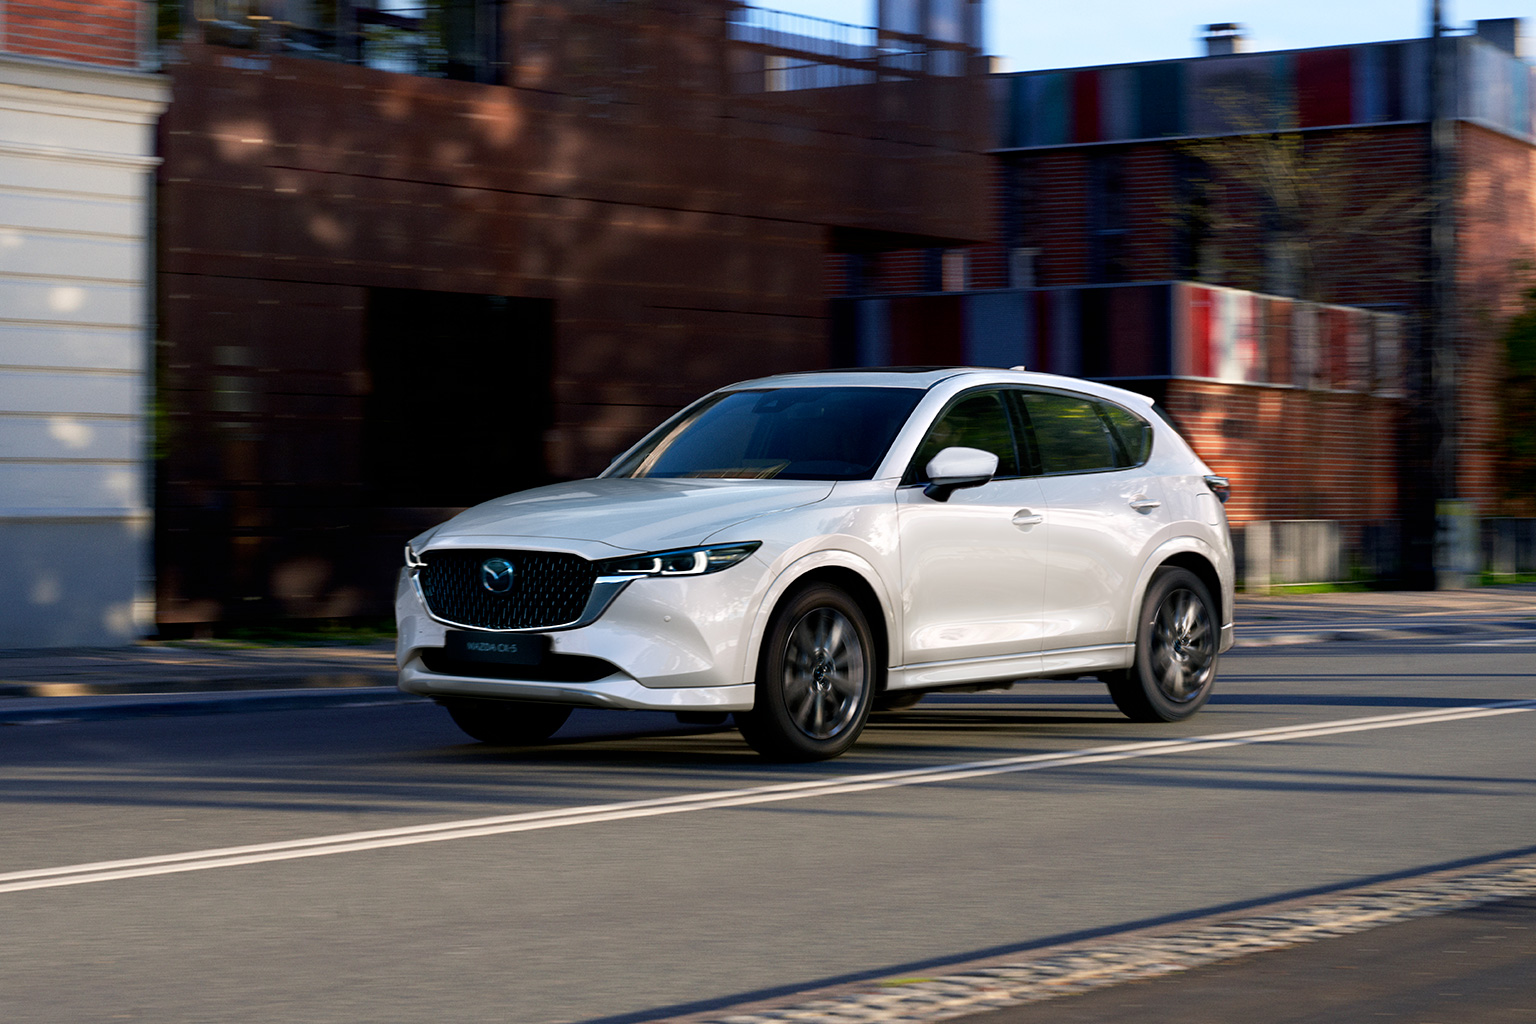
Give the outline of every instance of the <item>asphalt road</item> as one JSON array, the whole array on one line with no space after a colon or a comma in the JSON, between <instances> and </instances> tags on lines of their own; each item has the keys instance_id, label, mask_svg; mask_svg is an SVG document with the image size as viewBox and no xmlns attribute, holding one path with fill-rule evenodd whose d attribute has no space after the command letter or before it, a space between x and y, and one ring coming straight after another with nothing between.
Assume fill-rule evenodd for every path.
<instances>
[{"instance_id":1,"label":"asphalt road","mask_svg":"<svg viewBox=\"0 0 1536 1024\"><path fill-rule=\"evenodd\" d=\"M1536 849L1536 648L1523 637L1470 635L1433 640L1315 644L1235 652L1225 658L1218 698L1190 723L1150 726L1123 721L1095 684L1031 684L1008 693L941 698L875 722L850 756L812 767L761 763L732 731L679 729L666 716L581 714L552 746L515 752L466 743L443 712L427 703L0 728L0 1021L634 1021L724 1008L739 1002L1206 916Z\"/></svg>"}]
</instances>

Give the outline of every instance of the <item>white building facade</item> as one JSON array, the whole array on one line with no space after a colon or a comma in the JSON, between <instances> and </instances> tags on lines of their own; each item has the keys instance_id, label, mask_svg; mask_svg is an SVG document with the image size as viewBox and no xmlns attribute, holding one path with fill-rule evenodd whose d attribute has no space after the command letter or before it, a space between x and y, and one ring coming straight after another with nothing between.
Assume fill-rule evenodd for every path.
<instances>
[{"instance_id":1,"label":"white building facade","mask_svg":"<svg viewBox=\"0 0 1536 1024\"><path fill-rule=\"evenodd\" d=\"M153 630L151 457L154 143L155 123L170 98L165 78L145 71L0 52L0 551L0 648L121 645Z\"/></svg>"}]
</instances>

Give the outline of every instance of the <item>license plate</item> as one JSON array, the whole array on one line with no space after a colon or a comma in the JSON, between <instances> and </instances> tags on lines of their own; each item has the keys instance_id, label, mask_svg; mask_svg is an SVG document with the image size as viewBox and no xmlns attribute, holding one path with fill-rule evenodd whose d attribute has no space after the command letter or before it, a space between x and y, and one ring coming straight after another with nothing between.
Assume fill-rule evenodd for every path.
<instances>
[{"instance_id":1,"label":"license plate","mask_svg":"<svg viewBox=\"0 0 1536 1024\"><path fill-rule=\"evenodd\" d=\"M541 635L517 635L447 631L446 636L446 649L453 658L465 661L528 666L540 664L549 648L549 637Z\"/></svg>"}]
</instances>

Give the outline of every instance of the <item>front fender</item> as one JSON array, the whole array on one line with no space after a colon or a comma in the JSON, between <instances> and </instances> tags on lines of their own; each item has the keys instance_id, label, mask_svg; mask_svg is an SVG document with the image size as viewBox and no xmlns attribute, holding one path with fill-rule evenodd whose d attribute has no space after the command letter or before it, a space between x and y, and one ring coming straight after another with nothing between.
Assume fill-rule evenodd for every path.
<instances>
[{"instance_id":1,"label":"front fender","mask_svg":"<svg viewBox=\"0 0 1536 1024\"><path fill-rule=\"evenodd\" d=\"M754 681L764 635L774 613L786 594L807 577L819 570L834 568L853 572L860 576L877 597L887 638L887 664L897 664L895 645L899 636L898 623L893 612L894 602L881 576L871 562L855 553L839 549L823 549L803 555L786 566L772 582L759 605L751 627L745 666Z\"/></svg>"}]
</instances>

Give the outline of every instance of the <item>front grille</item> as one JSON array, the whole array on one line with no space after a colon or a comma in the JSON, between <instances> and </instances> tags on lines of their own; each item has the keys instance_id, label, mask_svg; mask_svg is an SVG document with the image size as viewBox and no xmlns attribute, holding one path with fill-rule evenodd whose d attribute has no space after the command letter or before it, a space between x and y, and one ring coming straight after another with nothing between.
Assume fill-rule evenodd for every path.
<instances>
[{"instance_id":1,"label":"front grille","mask_svg":"<svg viewBox=\"0 0 1536 1024\"><path fill-rule=\"evenodd\" d=\"M592 562L571 554L525 551L476 550L429 551L422 556L426 564L419 570L420 589L430 611L440 619L474 628L489 629L538 629L565 625L578 619L585 607L597 575ZM489 558L503 558L515 568L511 589L505 594L491 593L482 583L482 564Z\"/></svg>"}]
</instances>

